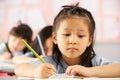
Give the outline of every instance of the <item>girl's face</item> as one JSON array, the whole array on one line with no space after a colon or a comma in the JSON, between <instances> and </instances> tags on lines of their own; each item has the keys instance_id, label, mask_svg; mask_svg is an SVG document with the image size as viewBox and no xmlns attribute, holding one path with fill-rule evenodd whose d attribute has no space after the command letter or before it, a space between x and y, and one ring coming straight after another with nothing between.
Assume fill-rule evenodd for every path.
<instances>
[{"instance_id":1,"label":"girl's face","mask_svg":"<svg viewBox=\"0 0 120 80\"><path fill-rule=\"evenodd\" d=\"M25 47L23 43L22 42L22 38L21 37L17 37L12 35L9 35L8 42L8 46L11 52L13 52L22 51Z\"/></svg>"},{"instance_id":2,"label":"girl's face","mask_svg":"<svg viewBox=\"0 0 120 80\"><path fill-rule=\"evenodd\" d=\"M73 58L77 58L81 56L89 45L90 45L92 40L90 39L89 34L89 29L88 22L85 18L81 17L82 18L74 17L76 18L63 19L65 20L61 21L58 29L56 33L57 34L53 33L53 37L54 43L58 45L58 47L62 54L62 57Z\"/></svg>"},{"instance_id":3,"label":"girl's face","mask_svg":"<svg viewBox=\"0 0 120 80\"><path fill-rule=\"evenodd\" d=\"M52 38L51 37L49 38L45 41L44 48L46 55L47 56L51 56L52 55L53 45Z\"/></svg>"}]
</instances>

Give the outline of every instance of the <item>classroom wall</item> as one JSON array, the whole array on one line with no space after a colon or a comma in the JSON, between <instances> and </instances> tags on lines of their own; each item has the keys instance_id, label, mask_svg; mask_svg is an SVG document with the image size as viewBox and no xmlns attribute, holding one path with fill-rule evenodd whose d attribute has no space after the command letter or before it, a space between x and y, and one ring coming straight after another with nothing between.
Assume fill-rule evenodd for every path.
<instances>
[{"instance_id":1,"label":"classroom wall","mask_svg":"<svg viewBox=\"0 0 120 80\"><path fill-rule=\"evenodd\" d=\"M18 21L21 20L21 21L30 25L34 32L34 34L33 38L41 28L42 28L46 25L52 24L54 18L61 8L62 5L69 4L74 4L78 2L80 6L84 7L90 11L93 15L96 22L96 40L95 51L99 54L105 57L111 56L110 59L120 60L120 0L0 0L0 41L5 41L7 40L7 36L9 31L13 26L17 25Z\"/></svg>"},{"instance_id":2,"label":"classroom wall","mask_svg":"<svg viewBox=\"0 0 120 80\"><path fill-rule=\"evenodd\" d=\"M94 47L95 53L98 55L102 56L107 59L110 60L120 61L120 43L96 43Z\"/></svg>"}]
</instances>

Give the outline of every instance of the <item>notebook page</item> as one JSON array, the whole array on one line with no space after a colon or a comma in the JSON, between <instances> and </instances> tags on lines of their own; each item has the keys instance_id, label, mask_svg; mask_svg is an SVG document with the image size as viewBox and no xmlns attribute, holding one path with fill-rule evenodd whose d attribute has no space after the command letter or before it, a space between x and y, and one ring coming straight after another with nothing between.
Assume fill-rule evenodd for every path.
<instances>
[{"instance_id":1,"label":"notebook page","mask_svg":"<svg viewBox=\"0 0 120 80\"><path fill-rule=\"evenodd\" d=\"M26 77L18 77L18 80L36 80L34 78Z\"/></svg>"},{"instance_id":2,"label":"notebook page","mask_svg":"<svg viewBox=\"0 0 120 80\"><path fill-rule=\"evenodd\" d=\"M13 76L0 76L0 80L18 80L17 77Z\"/></svg>"},{"instance_id":3,"label":"notebook page","mask_svg":"<svg viewBox=\"0 0 120 80\"><path fill-rule=\"evenodd\" d=\"M69 76L64 73L65 74L55 74L48 78L51 79L73 79L74 78L74 74L73 76ZM77 79L77 78L76 77L76 79Z\"/></svg>"},{"instance_id":4,"label":"notebook page","mask_svg":"<svg viewBox=\"0 0 120 80\"><path fill-rule=\"evenodd\" d=\"M4 72L13 73L14 71L15 66L12 62L6 61L0 61L0 72Z\"/></svg>"}]
</instances>

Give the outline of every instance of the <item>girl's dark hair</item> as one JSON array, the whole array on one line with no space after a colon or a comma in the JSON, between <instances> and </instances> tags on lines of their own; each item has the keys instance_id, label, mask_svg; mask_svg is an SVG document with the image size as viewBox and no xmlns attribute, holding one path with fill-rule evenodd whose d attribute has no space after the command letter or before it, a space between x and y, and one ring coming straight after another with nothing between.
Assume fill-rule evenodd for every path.
<instances>
[{"instance_id":1,"label":"girl's dark hair","mask_svg":"<svg viewBox=\"0 0 120 80\"><path fill-rule=\"evenodd\" d=\"M46 40L51 37L52 33L52 25L47 25L49 26L45 26L42 30L40 30L38 34L41 39L41 41L44 47L44 45ZM38 44L37 36L31 45L34 50L40 55L42 54L41 50L40 49L39 42Z\"/></svg>"},{"instance_id":2,"label":"girl's dark hair","mask_svg":"<svg viewBox=\"0 0 120 80\"><path fill-rule=\"evenodd\" d=\"M26 41L30 44L32 42L32 38L33 32L29 25L21 23L11 29L9 33L9 34L14 36L24 38L22 39L28 40ZM24 48L23 52L25 53L29 50L27 48ZM9 52L11 53L10 49ZM8 42L7 45L8 47Z\"/></svg>"},{"instance_id":3,"label":"girl's dark hair","mask_svg":"<svg viewBox=\"0 0 120 80\"><path fill-rule=\"evenodd\" d=\"M21 24L18 25L14 27L10 30L9 34L17 37L20 37L27 40L29 44L32 40L32 38L33 32L29 25L21 23Z\"/></svg>"},{"instance_id":4,"label":"girl's dark hair","mask_svg":"<svg viewBox=\"0 0 120 80\"><path fill-rule=\"evenodd\" d=\"M64 20L65 19L69 18L76 17L76 16L81 18L82 17L86 18L89 23L89 32L90 36L92 39L93 40L90 46L88 47L87 48L85 52L81 55L80 65L86 66L87 67L91 67L92 65L91 59L95 56L95 53L93 49L94 39L95 22L91 13L87 10L83 8L78 6L79 3L75 4L77 5L68 5L62 6L63 8L58 14L55 18L53 24L53 32L57 33L55 32L58 30L60 22ZM53 44L53 58L56 62L56 63L61 65L62 68L63 66L60 61L62 58L62 56L60 50L59 50L57 45Z\"/></svg>"}]
</instances>

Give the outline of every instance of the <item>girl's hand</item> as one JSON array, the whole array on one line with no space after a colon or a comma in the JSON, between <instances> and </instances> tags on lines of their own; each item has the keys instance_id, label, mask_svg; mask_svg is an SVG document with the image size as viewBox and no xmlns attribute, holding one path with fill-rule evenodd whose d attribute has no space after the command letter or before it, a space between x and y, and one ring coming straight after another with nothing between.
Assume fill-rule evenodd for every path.
<instances>
[{"instance_id":1,"label":"girl's hand","mask_svg":"<svg viewBox=\"0 0 120 80\"><path fill-rule=\"evenodd\" d=\"M12 59L11 58L11 54L9 52L5 52L1 55L0 56L0 60Z\"/></svg>"},{"instance_id":2,"label":"girl's hand","mask_svg":"<svg viewBox=\"0 0 120 80\"><path fill-rule=\"evenodd\" d=\"M78 76L91 77L92 75L90 70L91 69L83 66L77 65L73 65L75 66L69 66L66 71L66 74L70 76L73 75Z\"/></svg>"},{"instance_id":3,"label":"girl's hand","mask_svg":"<svg viewBox=\"0 0 120 80\"><path fill-rule=\"evenodd\" d=\"M52 64L44 63L42 64L35 69L34 73L34 77L43 78L48 78L55 73L55 69L53 65Z\"/></svg>"}]
</instances>

